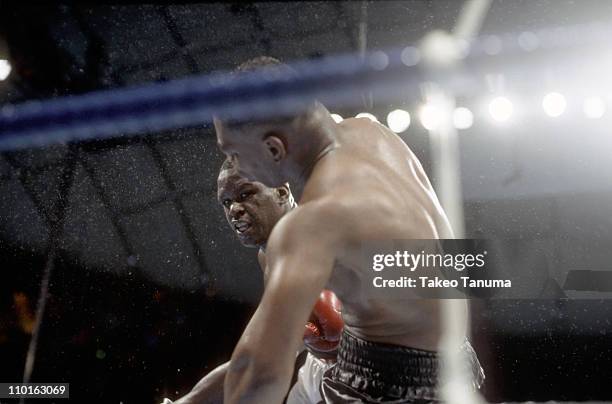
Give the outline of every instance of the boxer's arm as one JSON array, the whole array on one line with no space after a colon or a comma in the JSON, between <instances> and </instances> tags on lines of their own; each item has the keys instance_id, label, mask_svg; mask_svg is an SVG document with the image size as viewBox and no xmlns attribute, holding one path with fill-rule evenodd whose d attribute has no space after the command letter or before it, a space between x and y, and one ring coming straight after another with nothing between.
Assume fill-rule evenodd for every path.
<instances>
[{"instance_id":1,"label":"boxer's arm","mask_svg":"<svg viewBox=\"0 0 612 404\"><path fill-rule=\"evenodd\" d=\"M337 352L337 348L344 324L341 315L341 303L332 291L328 290L323 290L314 306L309 320L305 325L306 328L304 333L303 340L304 344L301 344L297 352L298 355L305 350L307 350L319 359L335 360ZM261 269L264 274L264 284L267 284L265 251L263 249L259 249L257 257Z\"/></svg>"},{"instance_id":2,"label":"boxer's arm","mask_svg":"<svg viewBox=\"0 0 612 404\"><path fill-rule=\"evenodd\" d=\"M336 252L340 248L338 222L333 219L333 211L302 206L283 218L275 227L270 238L266 252L267 270L269 277L261 302L234 351L225 381L225 403L255 403L272 404L281 402L289 386L291 371L296 351L302 343L304 328L316 300L327 281L333 268Z\"/></svg>"},{"instance_id":3,"label":"boxer's arm","mask_svg":"<svg viewBox=\"0 0 612 404\"><path fill-rule=\"evenodd\" d=\"M173 403L177 404L216 404L223 403L223 397L224 379L230 362L227 362L220 365L210 372L197 383L189 393Z\"/></svg>"}]
</instances>

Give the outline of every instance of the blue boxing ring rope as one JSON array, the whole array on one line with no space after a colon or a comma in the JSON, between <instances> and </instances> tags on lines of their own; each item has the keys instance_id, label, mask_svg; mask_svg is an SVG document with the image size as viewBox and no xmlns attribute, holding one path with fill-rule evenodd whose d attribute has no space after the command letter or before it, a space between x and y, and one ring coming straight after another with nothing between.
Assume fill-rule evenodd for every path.
<instances>
[{"instance_id":1,"label":"blue boxing ring rope","mask_svg":"<svg viewBox=\"0 0 612 404\"><path fill-rule=\"evenodd\" d=\"M360 94L370 92L381 100L400 99L404 100L419 99L419 86L426 81L434 81L454 94L459 95L472 92L484 86L481 79L471 69L487 58L494 57L486 53L487 36L470 40L468 53L461 61L464 68L445 71L430 69L423 63L416 66L408 66L402 62L402 49L370 52L363 58L353 55L330 56L321 59L298 62L290 66L298 73L263 70L242 74L235 77L222 72L133 87L93 92L87 94L40 101L30 101L16 105L8 104L0 107L0 151L5 151L63 143L141 134L194 126L209 123L213 115L235 120L260 119L291 114L299 110L310 100L317 99L329 107L355 107L361 104ZM534 35L538 40L538 49L553 50L607 42L612 35L612 27L601 23L537 31ZM498 36L505 56L526 53L519 45L517 33ZM519 57L518 65L510 66L507 73L519 75L526 63Z\"/></svg>"}]
</instances>

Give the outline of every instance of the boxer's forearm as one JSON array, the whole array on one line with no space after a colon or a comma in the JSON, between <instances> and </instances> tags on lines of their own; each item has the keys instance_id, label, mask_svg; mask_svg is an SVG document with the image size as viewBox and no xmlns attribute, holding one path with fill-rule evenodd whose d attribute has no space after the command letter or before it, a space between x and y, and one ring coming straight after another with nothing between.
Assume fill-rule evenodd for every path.
<instances>
[{"instance_id":1,"label":"boxer's forearm","mask_svg":"<svg viewBox=\"0 0 612 404\"><path fill-rule=\"evenodd\" d=\"M189 393L174 403L177 404L221 404L224 400L223 395L225 378L229 364L229 361L216 368L199 381Z\"/></svg>"},{"instance_id":2,"label":"boxer's forearm","mask_svg":"<svg viewBox=\"0 0 612 404\"><path fill-rule=\"evenodd\" d=\"M288 391L295 358L295 353L301 344L301 327L297 322L291 327L292 320L284 321L280 319L287 316L277 316L269 310L270 290L266 290L260 305L252 317L236 347L232 356L225 380L224 398L226 403L247 403L280 404ZM297 332L287 335L288 327L295 328ZM288 305L283 305L277 302L287 310Z\"/></svg>"},{"instance_id":3,"label":"boxer's forearm","mask_svg":"<svg viewBox=\"0 0 612 404\"><path fill-rule=\"evenodd\" d=\"M258 365L257 361L244 355L237 354L239 356L234 356L228 370L225 382L225 387L224 404L244 403L265 404L273 404L282 402L288 389L289 379L286 375L280 374L276 375L268 368Z\"/></svg>"},{"instance_id":4,"label":"boxer's forearm","mask_svg":"<svg viewBox=\"0 0 612 404\"><path fill-rule=\"evenodd\" d=\"M210 372L195 385L189 393L174 402L174 404L220 404L224 402L224 382L230 362L229 361L220 365ZM296 357L307 348L302 344L296 353Z\"/></svg>"}]
</instances>

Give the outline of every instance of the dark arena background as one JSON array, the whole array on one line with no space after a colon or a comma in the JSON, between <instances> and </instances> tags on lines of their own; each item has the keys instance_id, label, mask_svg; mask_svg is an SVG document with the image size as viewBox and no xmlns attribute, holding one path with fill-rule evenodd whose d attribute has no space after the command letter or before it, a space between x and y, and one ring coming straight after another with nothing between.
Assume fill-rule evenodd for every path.
<instances>
[{"instance_id":1,"label":"dark arena background","mask_svg":"<svg viewBox=\"0 0 612 404\"><path fill-rule=\"evenodd\" d=\"M70 399L49 401L84 403L159 403L165 397L175 399L187 393L208 371L228 360L263 291L255 250L241 247L216 200L216 177L222 161L211 123L185 128L0 151L0 382L22 382L29 352L33 355L31 382L70 382ZM563 401L612 401L612 281L609 275L612 259L612 110L612 80L596 70L612 65L611 43L576 45L570 27L607 29L612 23L612 0L492 0L477 32L488 58L462 67L481 77L484 89L463 92L455 102L464 109L454 115L460 154L462 205L466 238L541 240L552 242L546 254L507 251L507 266L543 268L545 289L536 300L473 300L471 308L471 336L487 376L482 392L488 402ZM457 0L392 1L135 4L84 5L1 2L0 20L0 109L27 101L62 97L230 70L249 58L267 54L286 62L321 59L334 54L356 54L417 44L434 30L453 31L465 2ZM440 183L431 150L431 118L418 87L402 100L389 101L364 92L359 105L329 110L346 118L366 111L398 133L422 161L435 186ZM504 53L504 35L515 35L524 52ZM386 118L393 109L408 112L413 119L399 123ZM546 48L535 33L550 31L557 46ZM508 98L480 106L502 87ZM404 53L415 65L419 58L417 47ZM561 270L568 272L561 283L551 280ZM573 248L562 248L573 240L582 240ZM582 85L575 75L588 77Z\"/></svg>"}]
</instances>

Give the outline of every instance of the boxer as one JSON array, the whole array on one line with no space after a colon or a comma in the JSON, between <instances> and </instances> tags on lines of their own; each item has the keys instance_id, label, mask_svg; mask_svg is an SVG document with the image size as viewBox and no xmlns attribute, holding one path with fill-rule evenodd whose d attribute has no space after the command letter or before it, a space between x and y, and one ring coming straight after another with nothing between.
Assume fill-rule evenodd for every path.
<instances>
[{"instance_id":1,"label":"boxer","mask_svg":"<svg viewBox=\"0 0 612 404\"><path fill-rule=\"evenodd\" d=\"M283 215L295 208L295 202L288 186L284 185L274 188L269 188L258 182L251 182L239 176L237 169L230 160L226 160L221 167L218 179L218 200L224 210L228 223L244 247L258 248L258 260L263 271L265 267L265 245L268 237L274 226ZM340 314L341 304L332 291L323 290L315 303L313 309L304 329L303 342L308 352L303 366L299 369L296 383L291 389L287 398L287 404L302 404L317 403L321 401L319 389L323 374L334 362L343 325ZM223 363L197 383L190 393L180 399L175 403L217 403L223 401L223 383L229 363Z\"/></svg>"},{"instance_id":2,"label":"boxer","mask_svg":"<svg viewBox=\"0 0 612 404\"><path fill-rule=\"evenodd\" d=\"M442 330L439 301L431 299L392 300L373 297L369 293L371 268L363 262L359 246L368 240L429 239L452 238L453 234L446 216L418 159L401 138L384 126L367 118L349 119L337 124L322 103L313 101L296 115L267 121L233 122L215 116L214 123L219 149L238 164L240 174L252 181L260 181L271 188L290 182L300 205L282 217L269 236L266 247L266 274L268 281L261 302L233 352L225 379L225 403L281 403L288 386L295 351L303 341L303 323L308 320L313 304L324 287L333 290L343 303L344 328L336 364L325 373L321 391L327 403L367 402L421 403L438 401L437 383L438 357L436 352ZM263 57L246 62L239 72L262 67L287 71L288 67L271 58ZM480 365L470 345L466 343L461 347L469 354L475 389L479 387L483 377Z\"/></svg>"}]
</instances>

